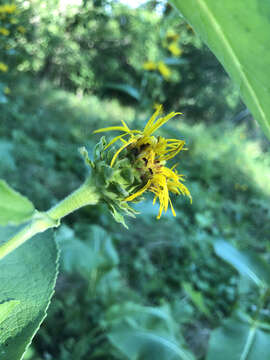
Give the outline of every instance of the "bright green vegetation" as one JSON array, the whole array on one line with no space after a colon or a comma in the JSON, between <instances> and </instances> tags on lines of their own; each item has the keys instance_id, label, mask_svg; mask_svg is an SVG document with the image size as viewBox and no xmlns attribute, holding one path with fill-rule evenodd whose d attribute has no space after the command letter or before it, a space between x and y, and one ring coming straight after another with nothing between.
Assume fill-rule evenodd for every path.
<instances>
[{"instance_id":1,"label":"bright green vegetation","mask_svg":"<svg viewBox=\"0 0 270 360\"><path fill-rule=\"evenodd\" d=\"M269 262L270 166L269 143L255 124L251 112L267 135L269 128L269 50L269 4L260 0L226 0L226 4L213 0L173 1L191 26L172 7L151 2L139 9L129 9L117 1L103 0L82 1L71 7L68 1L17 0L12 4L0 4L0 350L1 360L197 360L269 360L270 336L270 266ZM188 151L182 151L172 163L179 162L178 169L193 197L193 205L184 197L171 197L177 216L168 213L157 220L158 206L153 206L151 195L133 207L141 213L135 218L125 218L129 230L116 222L123 220L115 208L134 182L141 183L140 170L132 166L132 156L116 171L109 167L111 154L104 156L100 134L92 135L95 129L118 124L123 118L131 128L143 129L158 102L163 104L166 112L181 111L183 115L173 118L160 131L161 136L186 140ZM83 184L96 157L100 161L92 178L71 197L59 202ZM202 40L210 47L219 60L207 49ZM243 97L248 110L239 99L239 92ZM93 204L74 212L82 204ZM231 82L221 64L235 81ZM90 197L81 196L86 189ZM108 133L108 140L116 134Z\"/></svg>"},{"instance_id":2,"label":"bright green vegetation","mask_svg":"<svg viewBox=\"0 0 270 360\"><path fill-rule=\"evenodd\" d=\"M176 358L191 359L189 351L195 353L197 359L203 359L207 351L208 337L212 330L221 325L223 319L241 310L249 316L254 316L259 290L238 275L231 266L215 255L214 245L217 240L223 239L243 250L247 249L267 259L269 226L269 155L260 151L260 144L248 139L248 134L244 127L233 128L224 124L206 126L202 124L188 126L187 119L183 118L171 122L164 130L164 134L186 139L189 150L183 153L179 159L181 172L187 176L186 183L193 194L193 204L180 197L176 201L177 218L168 213L157 222L155 218L158 209L152 207L151 200L137 206L141 213L135 220L128 220L129 231L114 222L106 207L101 206L84 208L65 219L64 224L55 234L62 251L60 273L56 287L56 292L49 309L48 316L34 340L26 359L42 359L45 353L60 360L97 358L102 359L119 359L130 358L143 349L144 359L150 358L156 350L161 359ZM90 149L98 137L90 133L98 127L107 125L106 114L110 114L110 121L117 122L125 112L125 118L130 125L134 114L132 108L122 108L117 102L101 101L94 97L87 97L83 100L69 93L34 84L32 88L19 86L14 96L12 106L1 106L4 113L0 128L2 164L0 175L12 186L32 200L38 210L45 210L76 188L83 181L86 170L77 150L78 146L85 145ZM249 330L247 323L234 320L242 326L244 334ZM266 308L260 321L269 322ZM145 123L141 114L141 127Z\"/></svg>"}]
</instances>

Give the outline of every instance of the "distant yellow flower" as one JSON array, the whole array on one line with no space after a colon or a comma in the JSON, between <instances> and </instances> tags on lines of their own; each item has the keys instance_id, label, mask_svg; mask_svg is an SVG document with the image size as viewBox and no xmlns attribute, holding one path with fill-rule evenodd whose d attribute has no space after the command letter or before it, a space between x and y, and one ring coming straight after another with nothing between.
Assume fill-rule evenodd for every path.
<instances>
[{"instance_id":1,"label":"distant yellow flower","mask_svg":"<svg viewBox=\"0 0 270 360\"><path fill-rule=\"evenodd\" d=\"M0 5L0 13L8 13L10 14L15 12L16 10L16 5L14 4L6 4L4 5Z\"/></svg>"},{"instance_id":2,"label":"distant yellow flower","mask_svg":"<svg viewBox=\"0 0 270 360\"><path fill-rule=\"evenodd\" d=\"M7 29L6 28L0 27L0 34L5 35L3 36L8 36L10 33L11 32Z\"/></svg>"},{"instance_id":3,"label":"distant yellow flower","mask_svg":"<svg viewBox=\"0 0 270 360\"><path fill-rule=\"evenodd\" d=\"M9 87L5 87L4 89L4 93L7 95L8 95L12 92L11 91Z\"/></svg>"},{"instance_id":4,"label":"distant yellow flower","mask_svg":"<svg viewBox=\"0 0 270 360\"><path fill-rule=\"evenodd\" d=\"M168 30L166 34L166 39L170 41L170 40L173 41L178 41L180 37L180 35L176 33L176 32L172 30Z\"/></svg>"},{"instance_id":5,"label":"distant yellow flower","mask_svg":"<svg viewBox=\"0 0 270 360\"><path fill-rule=\"evenodd\" d=\"M158 199L160 205L159 208L158 219L161 217L162 213L167 211L169 204L174 216L176 215L169 194L171 192L180 195L180 194L188 196L191 201L191 196L189 191L183 183L183 175L179 175L175 169L175 165L171 168L165 167L166 161L172 158L182 150L184 150L185 141L176 139L166 139L160 136L156 137L152 135L154 132L169 120L180 113L172 112L165 116L158 118L162 111L161 104L152 116L146 125L143 131L137 130L130 130L126 123L122 120L122 126L115 126L99 129L94 132L97 133L108 131L122 131L123 134L115 137L106 147L107 148L120 139L123 144L115 153L111 161L112 167L120 153L126 148L130 156L135 159L134 164L135 168L140 172L143 186L125 199L125 201L132 201L148 190L154 194L153 204ZM128 140L123 138L129 136Z\"/></svg>"},{"instance_id":6,"label":"distant yellow flower","mask_svg":"<svg viewBox=\"0 0 270 360\"><path fill-rule=\"evenodd\" d=\"M24 34L26 31L26 29L22 26L18 26L17 29L20 33Z\"/></svg>"},{"instance_id":7,"label":"distant yellow flower","mask_svg":"<svg viewBox=\"0 0 270 360\"><path fill-rule=\"evenodd\" d=\"M164 62L160 61L159 63L158 61L158 70L163 77L167 80L169 79L171 75L171 71L170 69Z\"/></svg>"},{"instance_id":8,"label":"distant yellow flower","mask_svg":"<svg viewBox=\"0 0 270 360\"><path fill-rule=\"evenodd\" d=\"M0 71L5 72L9 71L8 70L8 66L5 64L1 62L0 63Z\"/></svg>"},{"instance_id":9,"label":"distant yellow flower","mask_svg":"<svg viewBox=\"0 0 270 360\"><path fill-rule=\"evenodd\" d=\"M247 191L248 187L249 186L245 184L241 184L235 183L235 190L246 191Z\"/></svg>"},{"instance_id":10,"label":"distant yellow flower","mask_svg":"<svg viewBox=\"0 0 270 360\"><path fill-rule=\"evenodd\" d=\"M168 46L168 50L172 53L172 55L176 56L180 56L182 53L182 51L177 42L173 42Z\"/></svg>"},{"instance_id":11,"label":"distant yellow flower","mask_svg":"<svg viewBox=\"0 0 270 360\"><path fill-rule=\"evenodd\" d=\"M156 70L157 66L155 62L149 61L145 61L147 62L144 62L142 66L144 70L151 71L152 71Z\"/></svg>"}]
</instances>

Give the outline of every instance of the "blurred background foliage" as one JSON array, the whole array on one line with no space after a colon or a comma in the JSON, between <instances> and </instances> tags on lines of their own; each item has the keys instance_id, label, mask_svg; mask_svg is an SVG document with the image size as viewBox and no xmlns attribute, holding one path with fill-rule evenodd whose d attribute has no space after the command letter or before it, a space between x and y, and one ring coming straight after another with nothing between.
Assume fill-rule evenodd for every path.
<instances>
[{"instance_id":1,"label":"blurred background foliage","mask_svg":"<svg viewBox=\"0 0 270 360\"><path fill-rule=\"evenodd\" d=\"M238 346L241 355L251 330L260 334L252 345L269 346L270 308L268 293L270 274L269 266L270 156L267 150L268 144L240 99L237 88L233 85L218 62L193 31L168 4L153 1L134 9L118 1L102 0L83 1L41 0L7 2L2 0L0 4L0 176L8 181L10 185L29 197L39 210L46 210L78 186L84 179L86 170L77 150L82 144L92 148L99 136L90 135L94 129L125 119L129 125L142 127L157 103L163 103L167 112L173 110L184 112L162 130L164 135L186 139L189 151L179 155L180 169L193 196L193 204L182 198L173 199L176 205L177 218L169 214L156 221L157 210L149 199L136 206L141 213L136 219L128 221L129 231L118 226L104 206L89 207L69 216L56 234L62 253L60 272L55 294L46 319L25 358L29 360L114 359L191 359L205 360L234 359L230 349ZM237 334L229 335L232 328Z\"/></svg>"}]
</instances>

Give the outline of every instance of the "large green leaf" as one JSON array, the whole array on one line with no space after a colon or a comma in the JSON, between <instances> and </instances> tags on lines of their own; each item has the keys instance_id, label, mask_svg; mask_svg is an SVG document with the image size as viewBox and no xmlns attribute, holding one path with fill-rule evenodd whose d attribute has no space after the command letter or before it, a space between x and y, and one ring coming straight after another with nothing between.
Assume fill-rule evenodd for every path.
<instances>
[{"instance_id":1,"label":"large green leaf","mask_svg":"<svg viewBox=\"0 0 270 360\"><path fill-rule=\"evenodd\" d=\"M198 33L214 53L235 82L239 87L243 99L255 118L261 125L266 135L270 138L270 84L269 80L270 74L270 2L265 0L172 0L171 1Z\"/></svg>"},{"instance_id":2,"label":"large green leaf","mask_svg":"<svg viewBox=\"0 0 270 360\"><path fill-rule=\"evenodd\" d=\"M0 180L0 225L18 224L27 220L33 215L35 210L33 205L28 199L17 192L10 187L4 180Z\"/></svg>"},{"instance_id":3,"label":"large green leaf","mask_svg":"<svg viewBox=\"0 0 270 360\"><path fill-rule=\"evenodd\" d=\"M150 331L146 331L135 329L131 329L127 323L124 327L114 328L112 332L108 336L113 345L119 349L122 353L126 355L128 359L133 360L137 359L144 360L160 359L161 360L194 360L194 357L187 350L183 349L175 342L165 336Z\"/></svg>"},{"instance_id":4,"label":"large green leaf","mask_svg":"<svg viewBox=\"0 0 270 360\"><path fill-rule=\"evenodd\" d=\"M162 307L146 307L130 302L120 304L111 307L107 313L106 320L110 327L108 337L111 343L131 360L135 359L148 360L156 359L163 360L194 360L193 355L185 348L184 343L180 336L179 331L174 320L171 315L169 310L166 306Z\"/></svg>"},{"instance_id":5,"label":"large green leaf","mask_svg":"<svg viewBox=\"0 0 270 360\"><path fill-rule=\"evenodd\" d=\"M223 259L228 262L242 275L247 277L251 280L257 285L261 287L269 287L270 281L270 267L268 263L262 258L252 252L248 251L239 251L230 244L222 240L220 240L215 243L214 248L217 255Z\"/></svg>"},{"instance_id":6,"label":"large green leaf","mask_svg":"<svg viewBox=\"0 0 270 360\"><path fill-rule=\"evenodd\" d=\"M230 318L224 322L223 326L213 331L210 339L208 352L206 360L269 360L270 350L270 333L259 329L256 323L252 324L245 323L237 318Z\"/></svg>"},{"instance_id":7,"label":"large green leaf","mask_svg":"<svg viewBox=\"0 0 270 360\"><path fill-rule=\"evenodd\" d=\"M45 316L54 289L57 272L58 251L54 240L52 231L50 230L45 233L36 236L25 243L0 261L0 360L20 360L38 329Z\"/></svg>"}]
</instances>

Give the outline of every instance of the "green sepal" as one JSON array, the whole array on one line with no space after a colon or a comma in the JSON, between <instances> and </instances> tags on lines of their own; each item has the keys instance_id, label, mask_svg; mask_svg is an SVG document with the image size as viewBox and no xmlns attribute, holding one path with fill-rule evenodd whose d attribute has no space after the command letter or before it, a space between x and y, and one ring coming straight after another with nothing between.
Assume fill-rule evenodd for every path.
<instances>
[{"instance_id":1,"label":"green sepal","mask_svg":"<svg viewBox=\"0 0 270 360\"><path fill-rule=\"evenodd\" d=\"M88 165L92 168L94 168L94 162L89 158L87 149L84 147L82 147L78 149L79 153L80 153L84 160L86 165Z\"/></svg>"},{"instance_id":2,"label":"green sepal","mask_svg":"<svg viewBox=\"0 0 270 360\"><path fill-rule=\"evenodd\" d=\"M90 161L86 148L81 148L80 151L85 161L86 165L90 166L91 170L91 179L101 195L102 200L108 204L111 213L115 220L127 227L124 220L124 215L132 216L134 217L137 212L131 208L125 200L129 196L137 189L144 185L141 180L141 176L137 169L137 166L134 166L134 159L127 149L123 150L116 159L112 167L111 162L116 150L113 146L106 150L107 143L106 138L102 137L96 145L94 149L94 161Z\"/></svg>"}]
</instances>

